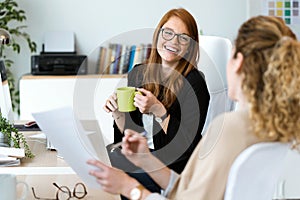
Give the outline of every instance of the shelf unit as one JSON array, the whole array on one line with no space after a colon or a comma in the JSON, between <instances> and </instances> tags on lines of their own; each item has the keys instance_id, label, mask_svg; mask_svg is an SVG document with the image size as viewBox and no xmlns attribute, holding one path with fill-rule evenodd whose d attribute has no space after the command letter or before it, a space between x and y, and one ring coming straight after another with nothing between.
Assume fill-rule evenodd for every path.
<instances>
[{"instance_id":1,"label":"shelf unit","mask_svg":"<svg viewBox=\"0 0 300 200\"><path fill-rule=\"evenodd\" d=\"M90 75L68 76L42 76L24 75L20 81L20 120L33 120L32 113L44 111L66 106L70 106L79 110L80 112L80 119L84 120L97 119L102 132L105 138L105 142L108 143L113 141L113 120L110 114L106 113L102 108L107 99L117 87L128 85L126 75Z\"/></svg>"}]
</instances>

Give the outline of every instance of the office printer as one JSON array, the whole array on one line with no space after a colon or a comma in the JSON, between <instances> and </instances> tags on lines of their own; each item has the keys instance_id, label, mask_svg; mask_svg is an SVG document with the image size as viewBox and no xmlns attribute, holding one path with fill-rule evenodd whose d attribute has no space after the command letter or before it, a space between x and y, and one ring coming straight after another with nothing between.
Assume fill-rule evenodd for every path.
<instances>
[{"instance_id":1,"label":"office printer","mask_svg":"<svg viewBox=\"0 0 300 200\"><path fill-rule=\"evenodd\" d=\"M75 49L75 36L74 32L70 31L50 31L45 34L44 43L40 55L35 55L31 57L31 73L34 75L68 75L87 74L87 56L83 55L77 55Z\"/></svg>"},{"instance_id":2,"label":"office printer","mask_svg":"<svg viewBox=\"0 0 300 200\"><path fill-rule=\"evenodd\" d=\"M31 57L31 74L36 75L69 75L86 74L87 72L87 56L83 55L69 54L49 54L41 53L41 55L35 55Z\"/></svg>"}]
</instances>

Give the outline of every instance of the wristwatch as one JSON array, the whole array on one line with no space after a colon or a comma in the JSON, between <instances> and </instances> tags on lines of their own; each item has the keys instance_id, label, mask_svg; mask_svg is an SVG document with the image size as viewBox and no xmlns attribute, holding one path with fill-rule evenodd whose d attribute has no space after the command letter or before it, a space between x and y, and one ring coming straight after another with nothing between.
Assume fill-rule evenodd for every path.
<instances>
[{"instance_id":1,"label":"wristwatch","mask_svg":"<svg viewBox=\"0 0 300 200\"><path fill-rule=\"evenodd\" d=\"M130 199L133 200L140 200L142 196L143 190L145 189L144 186L143 186L140 184L134 188L130 191Z\"/></svg>"},{"instance_id":2,"label":"wristwatch","mask_svg":"<svg viewBox=\"0 0 300 200\"><path fill-rule=\"evenodd\" d=\"M168 116L168 112L166 112L163 116L159 117L155 117L155 119L158 123L162 123Z\"/></svg>"}]
</instances>

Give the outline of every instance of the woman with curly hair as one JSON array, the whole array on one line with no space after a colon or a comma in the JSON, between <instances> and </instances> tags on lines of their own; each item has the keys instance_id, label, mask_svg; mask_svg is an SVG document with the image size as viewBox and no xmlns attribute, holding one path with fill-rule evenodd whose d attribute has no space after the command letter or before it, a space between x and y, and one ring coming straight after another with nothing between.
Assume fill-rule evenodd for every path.
<instances>
[{"instance_id":1,"label":"woman with curly hair","mask_svg":"<svg viewBox=\"0 0 300 200\"><path fill-rule=\"evenodd\" d=\"M96 160L91 160L87 162L101 169L89 172L97 178L98 182L105 191L112 193L121 193L126 196L135 199L194 199L217 200L223 199L226 187L227 179L231 166L237 156L248 147L258 142L290 142L292 147L300 144L300 78L300 44L293 33L280 18L268 16L257 16L248 20L240 27L231 58L227 65L227 76L230 98L239 102L239 110L221 115L215 118L209 127L205 135L196 148L182 174L178 175L166 167L157 159L151 155L146 147L146 140L135 132L131 130L126 130L126 135L123 140L122 153L136 165L144 169L164 190L164 195L152 193L142 187L139 182L118 170L107 166Z\"/></svg>"}]
</instances>

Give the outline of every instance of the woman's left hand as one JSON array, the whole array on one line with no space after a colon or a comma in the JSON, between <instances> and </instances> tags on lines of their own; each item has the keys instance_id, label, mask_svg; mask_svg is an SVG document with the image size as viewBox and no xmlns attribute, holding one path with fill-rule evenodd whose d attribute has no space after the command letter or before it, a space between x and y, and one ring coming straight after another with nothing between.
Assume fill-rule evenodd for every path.
<instances>
[{"instance_id":1,"label":"woman's left hand","mask_svg":"<svg viewBox=\"0 0 300 200\"><path fill-rule=\"evenodd\" d=\"M128 192L132 187L132 185L137 185L136 180L132 178L122 171L118 169L111 167L108 166L97 160L92 159L87 161L87 164L94 166L99 169L89 171L91 172L88 173L93 176L97 179L97 181L101 186L104 191L114 194L127 194Z\"/></svg>"},{"instance_id":2,"label":"woman's left hand","mask_svg":"<svg viewBox=\"0 0 300 200\"><path fill-rule=\"evenodd\" d=\"M135 95L134 101L134 105L138 108L141 113L146 113L144 114L152 113L157 116L157 115L159 116L161 112L162 109L163 111L163 115L165 113L165 109L163 105L153 94L153 93L143 88L137 88L137 90L141 92L144 95L138 95L140 94ZM163 106L163 109L162 108Z\"/></svg>"}]
</instances>

